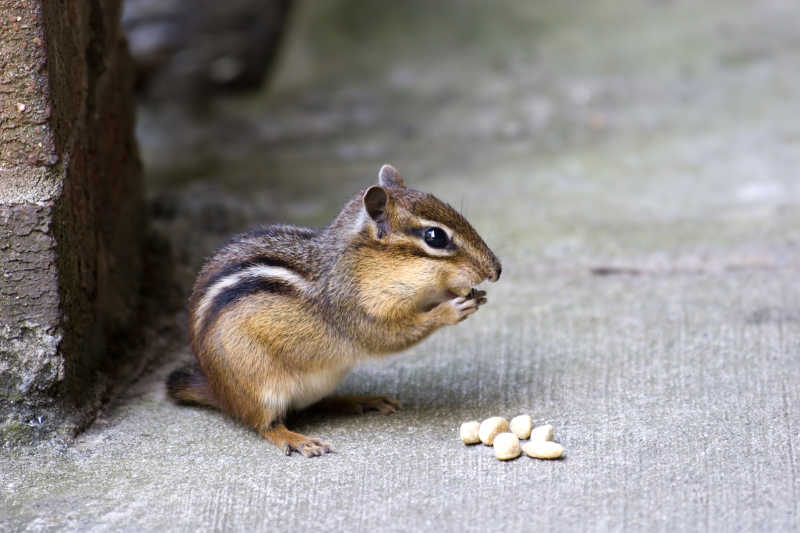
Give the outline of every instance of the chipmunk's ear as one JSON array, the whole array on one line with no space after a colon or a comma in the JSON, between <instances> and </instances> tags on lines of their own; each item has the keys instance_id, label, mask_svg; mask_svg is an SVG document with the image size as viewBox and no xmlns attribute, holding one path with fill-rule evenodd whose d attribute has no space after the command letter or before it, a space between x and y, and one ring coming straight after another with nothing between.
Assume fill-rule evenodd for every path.
<instances>
[{"instance_id":1,"label":"chipmunk's ear","mask_svg":"<svg viewBox=\"0 0 800 533\"><path fill-rule=\"evenodd\" d=\"M363 202L364 208L368 216L377 226L377 237L381 238L388 233L389 228L388 221L388 215L389 197L385 189L381 186L372 186L363 194Z\"/></svg>"},{"instance_id":2,"label":"chipmunk's ear","mask_svg":"<svg viewBox=\"0 0 800 533\"><path fill-rule=\"evenodd\" d=\"M388 164L384 164L379 171L379 185L386 187L397 187L401 188L405 186L402 178L396 169L392 166Z\"/></svg>"}]
</instances>

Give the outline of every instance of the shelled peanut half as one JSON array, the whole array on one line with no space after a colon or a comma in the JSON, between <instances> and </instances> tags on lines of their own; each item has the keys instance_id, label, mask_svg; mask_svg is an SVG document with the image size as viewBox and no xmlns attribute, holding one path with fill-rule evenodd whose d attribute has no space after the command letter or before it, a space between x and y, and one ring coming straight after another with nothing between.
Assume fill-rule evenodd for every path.
<instances>
[{"instance_id":1,"label":"shelled peanut half","mask_svg":"<svg viewBox=\"0 0 800 533\"><path fill-rule=\"evenodd\" d=\"M460 428L460 436L463 442L468 445L481 442L485 445L494 447L495 456L501 460L509 460L517 458L523 452L530 457L540 459L557 459L563 456L565 449L560 443L553 442L554 434L553 425L547 424L534 427L530 415L520 415L513 418L510 423L504 418L497 416L488 418L481 423L475 420L463 423ZM520 440L529 439L528 443L520 447Z\"/></svg>"}]
</instances>

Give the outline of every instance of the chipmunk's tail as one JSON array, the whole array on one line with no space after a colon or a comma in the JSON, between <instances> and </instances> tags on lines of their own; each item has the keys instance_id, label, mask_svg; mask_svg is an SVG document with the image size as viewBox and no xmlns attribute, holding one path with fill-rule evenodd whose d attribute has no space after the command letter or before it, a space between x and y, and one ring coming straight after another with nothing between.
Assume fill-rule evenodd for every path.
<instances>
[{"instance_id":1,"label":"chipmunk's tail","mask_svg":"<svg viewBox=\"0 0 800 533\"><path fill-rule=\"evenodd\" d=\"M209 386L207 378L200 368L197 364L178 369L172 372L167 379L167 392L172 399L179 403L200 405L218 408L219 406L214 394Z\"/></svg>"}]
</instances>

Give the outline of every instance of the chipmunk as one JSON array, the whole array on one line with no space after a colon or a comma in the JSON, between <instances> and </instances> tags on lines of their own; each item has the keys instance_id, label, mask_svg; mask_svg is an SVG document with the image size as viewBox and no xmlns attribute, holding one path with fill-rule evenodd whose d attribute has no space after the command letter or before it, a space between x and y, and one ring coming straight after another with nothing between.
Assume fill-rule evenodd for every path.
<instances>
[{"instance_id":1,"label":"chipmunk","mask_svg":"<svg viewBox=\"0 0 800 533\"><path fill-rule=\"evenodd\" d=\"M400 404L387 396L326 398L359 360L397 352L416 344L442 326L456 324L474 313L486 300L485 292L473 288L484 280L498 281L502 264L462 215L430 194L406 188L400 175L391 165L381 167L377 184L355 195L328 226L317 230L285 225L268 226L236 236L207 261L199 273L190 300L190 342L198 363L190 370L175 370L167 380L168 394L177 402L213 406L250 426L289 455L295 450L308 458L332 451L329 444L289 430L282 421L288 412L312 406L356 412L375 410L388 414L396 411Z\"/></svg>"}]
</instances>

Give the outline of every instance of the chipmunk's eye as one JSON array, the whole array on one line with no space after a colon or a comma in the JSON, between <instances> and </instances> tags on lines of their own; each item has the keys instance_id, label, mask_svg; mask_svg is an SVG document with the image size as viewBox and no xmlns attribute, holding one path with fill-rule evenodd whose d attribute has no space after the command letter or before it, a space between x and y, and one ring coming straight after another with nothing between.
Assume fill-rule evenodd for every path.
<instances>
[{"instance_id":1,"label":"chipmunk's eye","mask_svg":"<svg viewBox=\"0 0 800 533\"><path fill-rule=\"evenodd\" d=\"M429 227L424 232L424 239L427 244L433 248L443 248L448 245L449 240L446 232L442 229L438 227Z\"/></svg>"}]
</instances>

